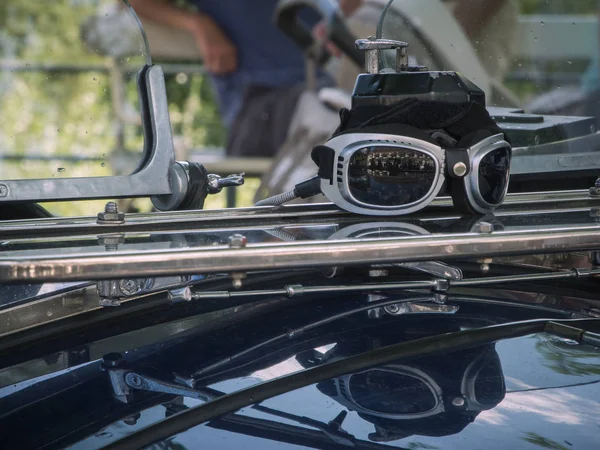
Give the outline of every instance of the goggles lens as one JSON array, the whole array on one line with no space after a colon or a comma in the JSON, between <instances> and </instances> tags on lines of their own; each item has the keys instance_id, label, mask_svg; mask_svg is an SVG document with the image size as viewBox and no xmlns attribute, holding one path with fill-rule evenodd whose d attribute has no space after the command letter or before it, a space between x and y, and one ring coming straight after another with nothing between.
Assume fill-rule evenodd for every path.
<instances>
[{"instance_id":1,"label":"goggles lens","mask_svg":"<svg viewBox=\"0 0 600 450\"><path fill-rule=\"evenodd\" d=\"M493 407L502 401L504 396L504 383L502 375L502 371L499 360L496 358L492 358L487 360L486 364L477 374L474 384L474 395L476 401L485 407L488 406Z\"/></svg>"},{"instance_id":2,"label":"goggles lens","mask_svg":"<svg viewBox=\"0 0 600 450\"><path fill-rule=\"evenodd\" d=\"M404 206L416 202L425 197L430 191L436 180L436 162L433 157L421 151L389 146L373 146L359 149L351 156L348 169L348 183L350 194L353 198L365 204L388 207L395 207Z\"/></svg>"},{"instance_id":3,"label":"goggles lens","mask_svg":"<svg viewBox=\"0 0 600 450\"><path fill-rule=\"evenodd\" d=\"M481 159L479 167L479 190L484 200L491 205L499 205L504 199L509 178L510 162L510 152L508 148L501 148L492 151L487 154Z\"/></svg>"},{"instance_id":4,"label":"goggles lens","mask_svg":"<svg viewBox=\"0 0 600 450\"><path fill-rule=\"evenodd\" d=\"M349 390L354 401L359 406L368 410L384 414L417 414L429 412L437 406L437 400L431 388L423 381L415 377L399 373L375 369L352 375L349 381Z\"/></svg>"}]
</instances>

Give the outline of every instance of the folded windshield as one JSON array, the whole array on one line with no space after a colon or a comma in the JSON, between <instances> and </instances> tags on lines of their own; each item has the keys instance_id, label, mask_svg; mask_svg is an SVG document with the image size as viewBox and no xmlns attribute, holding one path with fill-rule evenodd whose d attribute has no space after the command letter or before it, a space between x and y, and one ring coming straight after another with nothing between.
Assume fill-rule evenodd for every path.
<instances>
[{"instance_id":1,"label":"folded windshield","mask_svg":"<svg viewBox=\"0 0 600 450\"><path fill-rule=\"evenodd\" d=\"M0 5L0 128L0 180L69 178L128 174L136 168L142 157L143 140L136 77L141 68L151 63L150 51L141 24L127 1L103 0L59 1L54 2L7 0Z\"/></svg>"}]
</instances>

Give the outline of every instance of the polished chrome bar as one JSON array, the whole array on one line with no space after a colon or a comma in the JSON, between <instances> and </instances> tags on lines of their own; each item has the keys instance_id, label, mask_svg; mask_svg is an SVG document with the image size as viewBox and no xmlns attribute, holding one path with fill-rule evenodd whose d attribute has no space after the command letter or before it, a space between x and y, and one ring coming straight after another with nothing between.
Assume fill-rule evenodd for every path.
<instances>
[{"instance_id":1,"label":"polished chrome bar","mask_svg":"<svg viewBox=\"0 0 600 450\"><path fill-rule=\"evenodd\" d=\"M574 251L588 251L600 249L600 224L593 226L565 227L546 231L533 228L524 228L518 231L504 231L489 233L475 233L408 237L389 239L322 241L269 244L251 244L243 248L232 248L221 246L198 249L172 249L131 252L91 252L52 257L0 257L0 282L16 281L91 280L133 277L202 274L221 272L227 273L250 271L339 266L344 265L395 263L421 261L462 259L503 256L530 255L546 253L564 253Z\"/></svg>"},{"instance_id":2,"label":"polished chrome bar","mask_svg":"<svg viewBox=\"0 0 600 450\"><path fill-rule=\"evenodd\" d=\"M293 221L297 223L315 220L345 218L353 216L341 210L329 202L320 204L286 205L278 207L258 207L212 210L161 212L149 214L126 214L125 223L115 226L109 226L96 223L96 217L68 217L4 222L0 222L0 239L19 238L25 235L31 238L48 235L62 235L69 236L110 232L129 232L165 229L174 230L202 226L229 228L241 225L245 228L254 226L258 223L262 228L280 225L281 221ZM499 218L525 214L539 214L583 211L600 207L600 197L591 197L588 191L573 191L509 194L504 205L495 212L495 216ZM415 215L399 216L391 219L450 220L459 218L459 214L452 210L452 200L446 197L441 197L434 200L431 206Z\"/></svg>"}]
</instances>

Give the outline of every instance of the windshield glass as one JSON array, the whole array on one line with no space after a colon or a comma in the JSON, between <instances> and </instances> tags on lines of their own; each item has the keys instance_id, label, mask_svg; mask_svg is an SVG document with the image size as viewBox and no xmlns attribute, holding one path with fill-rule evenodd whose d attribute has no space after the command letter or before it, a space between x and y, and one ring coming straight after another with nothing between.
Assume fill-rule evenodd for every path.
<instances>
[{"instance_id":1,"label":"windshield glass","mask_svg":"<svg viewBox=\"0 0 600 450\"><path fill-rule=\"evenodd\" d=\"M51 2L37 1L5 0L0 6L0 173L0 179L66 178L130 174L138 165L142 156L143 142L136 77L141 68L151 63L150 53L140 22L126 0L59 0Z\"/></svg>"}]
</instances>

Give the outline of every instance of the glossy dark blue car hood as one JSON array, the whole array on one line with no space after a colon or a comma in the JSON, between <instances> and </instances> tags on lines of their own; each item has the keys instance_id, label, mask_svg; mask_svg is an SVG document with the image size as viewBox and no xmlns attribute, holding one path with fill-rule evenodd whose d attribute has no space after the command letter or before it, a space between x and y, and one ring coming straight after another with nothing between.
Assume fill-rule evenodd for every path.
<instances>
[{"instance_id":1,"label":"glossy dark blue car hood","mask_svg":"<svg viewBox=\"0 0 600 450\"><path fill-rule=\"evenodd\" d=\"M600 425L600 351L545 332L499 341L481 347L418 358L404 359L355 374L321 382L287 393L229 415L188 430L153 448L228 449L315 448L496 449L515 448L598 449ZM6 386L6 379L16 368L2 370L4 388L0 388L0 427L10 448L63 448L68 444L77 449L100 448L179 411L201 404L201 400L133 390L127 403L115 399L109 373L97 358L111 351L121 350L127 368L171 383L175 374L185 375L269 339L281 332L356 306L357 299L321 298L317 303L290 305L283 310L254 305L250 315L241 308L191 318L96 342L86 347L89 362L61 371ZM424 301L411 312L371 314L365 311L330 323L263 348L198 378L197 389L208 388L218 396L298 371L379 348L424 337L519 320L566 317L560 308L554 312L546 305L494 302L493 296L504 291L489 291L490 297L449 296L445 313L426 310L436 304ZM34 367L31 362L21 366L21 374ZM435 410L422 417L418 414L424 407ZM512 292L513 297L527 298L527 294ZM162 335L167 325L173 332ZM382 407L384 413L367 409Z\"/></svg>"}]
</instances>

